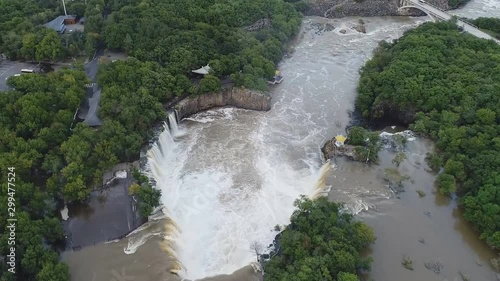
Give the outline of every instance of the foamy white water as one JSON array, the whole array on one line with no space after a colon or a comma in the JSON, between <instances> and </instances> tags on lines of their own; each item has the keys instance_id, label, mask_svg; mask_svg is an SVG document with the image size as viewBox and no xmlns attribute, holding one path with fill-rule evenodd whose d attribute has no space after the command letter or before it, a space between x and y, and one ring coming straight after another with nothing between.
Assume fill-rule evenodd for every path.
<instances>
[{"instance_id":1,"label":"foamy white water","mask_svg":"<svg viewBox=\"0 0 500 281\"><path fill-rule=\"evenodd\" d=\"M228 274L257 260L250 248L251 243L258 242L264 250L273 240L276 234L274 226L287 224L294 209L293 202L302 195L313 197L327 194L330 187L324 183L324 175L334 173L329 164L322 169L323 162L320 147L326 139L342 131L349 121L348 112L352 110L355 96L355 81L358 76L358 70L371 53L379 40L397 38L403 30L394 28L401 25L401 21L397 20L379 27L367 19L368 34L361 36L351 29L344 35L335 31L319 36L311 31L311 20L306 20L302 42L295 49L294 55L283 63L280 69L285 78L284 82L273 89L273 107L268 113L234 109L215 109L192 116L176 126L174 112L168 115L170 127L166 126L157 143L147 152L150 174L162 191L163 210L169 219L164 224L164 248L170 257L178 261L170 270L185 278L194 279L221 274ZM355 211L369 208L363 196L348 207ZM357 24L357 19L341 22L346 27ZM129 243L129 248L136 248L144 240L136 239L134 243ZM404 24L408 28L417 24L418 20L407 20ZM372 196L386 196L373 191ZM175 135L183 131L182 138ZM357 191L343 190L348 193Z\"/></svg>"},{"instance_id":2,"label":"foamy white water","mask_svg":"<svg viewBox=\"0 0 500 281\"><path fill-rule=\"evenodd\" d=\"M280 160L284 149L273 146L262 132L269 130L267 122L256 123L264 116L249 111L232 109L218 109L193 116L182 140L174 141L176 128L165 128L158 141L148 153L149 168L152 176L163 193L162 199L165 213L172 221L165 223L165 247L168 253L178 260L181 267L171 270L184 277L194 279L224 273L230 273L256 260L255 254L251 251L250 246L254 241L259 243L264 250L277 233L273 230L274 226L287 224L294 209L293 202L302 194L314 196L321 163L318 144L314 145L314 155L305 155L300 168ZM145 242L146 236L129 243L129 248L133 249ZM304 147L308 142L308 138L296 140L298 146ZM283 137L293 140L293 135L283 131ZM230 126L236 127L237 130L226 130ZM212 141L213 137L220 138L218 142ZM168 123L172 123L170 114ZM244 124L237 125L238 120Z\"/></svg>"}]
</instances>

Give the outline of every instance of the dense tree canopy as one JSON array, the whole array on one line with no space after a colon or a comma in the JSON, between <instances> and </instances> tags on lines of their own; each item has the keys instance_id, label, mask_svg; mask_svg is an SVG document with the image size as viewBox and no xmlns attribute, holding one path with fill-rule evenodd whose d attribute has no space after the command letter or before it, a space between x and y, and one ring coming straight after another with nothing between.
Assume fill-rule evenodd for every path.
<instances>
[{"instance_id":1,"label":"dense tree canopy","mask_svg":"<svg viewBox=\"0 0 500 281\"><path fill-rule=\"evenodd\" d=\"M1 170L0 179L5 183L8 179L8 167L14 167L15 178L14 182L17 225L16 230L16 238L17 280L36 280L46 280L69 281L68 267L59 263L57 254L46 246L62 239L63 231L55 212L56 199L64 194L62 187L64 179L57 177L65 163L61 146L71 134L71 128L74 113L84 95L83 85L87 81L82 70L63 69L58 72L45 75L28 74L10 78L8 84L16 90L0 93L0 164ZM6 256L9 252L9 245L7 241L10 232L7 228L8 208L0 208L0 256ZM4 207L8 205L8 185L1 184L0 201ZM0 280L13 280L14 275L6 271L5 264L3 261L0 270ZM55 176L57 182L51 185L49 180Z\"/></svg>"},{"instance_id":2,"label":"dense tree canopy","mask_svg":"<svg viewBox=\"0 0 500 281\"><path fill-rule=\"evenodd\" d=\"M54 31L42 25L63 14L62 1L56 0L0 0L0 53L4 54L11 59L16 60L22 59L30 61L44 61L51 62L63 59L68 56L73 57L81 54L84 50L85 35L80 32L76 32L60 36ZM81 5L85 5L83 0L75 0L68 6Z\"/></svg>"},{"instance_id":3,"label":"dense tree canopy","mask_svg":"<svg viewBox=\"0 0 500 281\"><path fill-rule=\"evenodd\" d=\"M314 201L305 198L295 201L297 209L292 215L290 225L281 233L281 249L279 254L273 257L265 267L266 280L273 281L302 281L319 280L342 281L358 281L356 274L359 270L366 270L370 268L371 258L363 258L361 252L375 240L373 231L369 226L362 222L354 220L352 215L342 211L342 205L331 202L323 196Z\"/></svg>"},{"instance_id":4,"label":"dense tree canopy","mask_svg":"<svg viewBox=\"0 0 500 281\"><path fill-rule=\"evenodd\" d=\"M213 1L199 0L175 1L169 0L144 2L132 4L125 1L115 1L112 6L113 11L104 24L101 36L108 48L123 50L132 56L142 61L156 61L167 70L170 75L188 75L191 71L209 63L213 68L215 76L221 77L233 74L236 84L254 88L265 88L265 81L274 75L275 63L281 59L283 51L283 44L299 30L300 16L291 4L278 0L258 0L254 1L234 0L230 1L226 0ZM250 32L245 28L262 19L268 20L269 24ZM213 83L206 81L202 86L207 90L213 88Z\"/></svg>"},{"instance_id":5,"label":"dense tree canopy","mask_svg":"<svg viewBox=\"0 0 500 281\"><path fill-rule=\"evenodd\" d=\"M461 202L465 209L465 218L473 222L481 232L481 238L486 240L491 247L500 248L500 82L500 46L494 42L476 38L470 34L460 33L454 22L427 23L414 30L409 31L401 38L392 44L382 43L372 59L362 69L358 92L357 106L362 112L364 116L375 119L387 117L399 118L401 122L411 123L414 130L427 134L437 142L439 156L429 158L435 171L440 164L444 163L444 172L436 179L441 192L446 193L457 191L463 195Z\"/></svg>"}]
</instances>

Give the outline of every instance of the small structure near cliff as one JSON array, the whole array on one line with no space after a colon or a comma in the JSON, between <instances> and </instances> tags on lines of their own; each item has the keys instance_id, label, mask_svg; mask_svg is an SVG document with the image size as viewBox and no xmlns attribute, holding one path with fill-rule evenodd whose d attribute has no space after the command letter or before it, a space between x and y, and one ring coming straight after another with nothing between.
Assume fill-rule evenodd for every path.
<instances>
[{"instance_id":1,"label":"small structure near cliff","mask_svg":"<svg viewBox=\"0 0 500 281\"><path fill-rule=\"evenodd\" d=\"M192 72L198 74L205 75L210 73L211 69L208 63L207 65L195 70L192 70Z\"/></svg>"},{"instance_id":2,"label":"small structure near cliff","mask_svg":"<svg viewBox=\"0 0 500 281\"><path fill-rule=\"evenodd\" d=\"M340 134L335 137L335 145L340 148L340 147L344 146L344 144L347 139L346 137Z\"/></svg>"}]
</instances>

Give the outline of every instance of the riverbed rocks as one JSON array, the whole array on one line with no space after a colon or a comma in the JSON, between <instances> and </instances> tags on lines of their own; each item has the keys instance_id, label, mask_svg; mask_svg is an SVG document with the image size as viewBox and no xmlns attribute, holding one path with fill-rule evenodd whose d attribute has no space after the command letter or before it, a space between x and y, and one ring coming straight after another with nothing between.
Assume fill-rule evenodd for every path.
<instances>
[{"instance_id":1,"label":"riverbed rocks","mask_svg":"<svg viewBox=\"0 0 500 281\"><path fill-rule=\"evenodd\" d=\"M262 111L268 111L271 107L271 98L268 93L236 87L232 87L217 93L211 93L191 96L177 103L174 107L178 112L178 116L179 120L183 118L202 111L217 107L232 106L238 108Z\"/></svg>"},{"instance_id":2,"label":"riverbed rocks","mask_svg":"<svg viewBox=\"0 0 500 281\"><path fill-rule=\"evenodd\" d=\"M354 150L355 146L349 145L344 145L341 147L337 147L335 144L335 138L332 138L332 139L326 142L322 148L323 155L326 161L327 160L332 158L335 156L344 156L351 159L352 160L356 160L356 155Z\"/></svg>"},{"instance_id":3,"label":"riverbed rocks","mask_svg":"<svg viewBox=\"0 0 500 281\"><path fill-rule=\"evenodd\" d=\"M405 256L402 261L401 264L402 262L403 267L405 267L405 268L410 270L414 270L413 266L413 262L410 257L406 256Z\"/></svg>"},{"instance_id":4,"label":"riverbed rocks","mask_svg":"<svg viewBox=\"0 0 500 281\"><path fill-rule=\"evenodd\" d=\"M323 33L333 31L335 28L332 24L328 23L314 23L310 25L312 26L311 27L316 30L315 34L318 35L322 34Z\"/></svg>"},{"instance_id":5,"label":"riverbed rocks","mask_svg":"<svg viewBox=\"0 0 500 281\"><path fill-rule=\"evenodd\" d=\"M361 19L359 19L358 24L354 27L352 28L355 30L361 33L366 33L366 29L364 21Z\"/></svg>"},{"instance_id":6,"label":"riverbed rocks","mask_svg":"<svg viewBox=\"0 0 500 281\"><path fill-rule=\"evenodd\" d=\"M418 16L426 15L422 11L415 9L409 9L399 10L399 0L310 0L310 10L305 14L310 15L315 15L330 18L339 18L349 16L361 16L365 17L382 16L399 16L403 15ZM428 2L442 9L447 10L451 8L448 4L448 0L428 0Z\"/></svg>"},{"instance_id":7,"label":"riverbed rocks","mask_svg":"<svg viewBox=\"0 0 500 281\"><path fill-rule=\"evenodd\" d=\"M443 267L443 264L439 261L431 261L429 262L425 262L424 264L427 269L434 272L435 274L439 274L441 271Z\"/></svg>"}]
</instances>

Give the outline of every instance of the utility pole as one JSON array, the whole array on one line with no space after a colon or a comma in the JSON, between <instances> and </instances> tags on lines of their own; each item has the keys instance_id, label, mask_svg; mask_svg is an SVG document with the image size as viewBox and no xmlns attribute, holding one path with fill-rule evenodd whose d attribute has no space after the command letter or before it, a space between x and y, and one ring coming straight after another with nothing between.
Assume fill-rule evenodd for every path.
<instances>
[{"instance_id":1,"label":"utility pole","mask_svg":"<svg viewBox=\"0 0 500 281\"><path fill-rule=\"evenodd\" d=\"M65 2L66 1L62 0L64 11L64 12L67 17L66 5L65 7Z\"/></svg>"}]
</instances>

